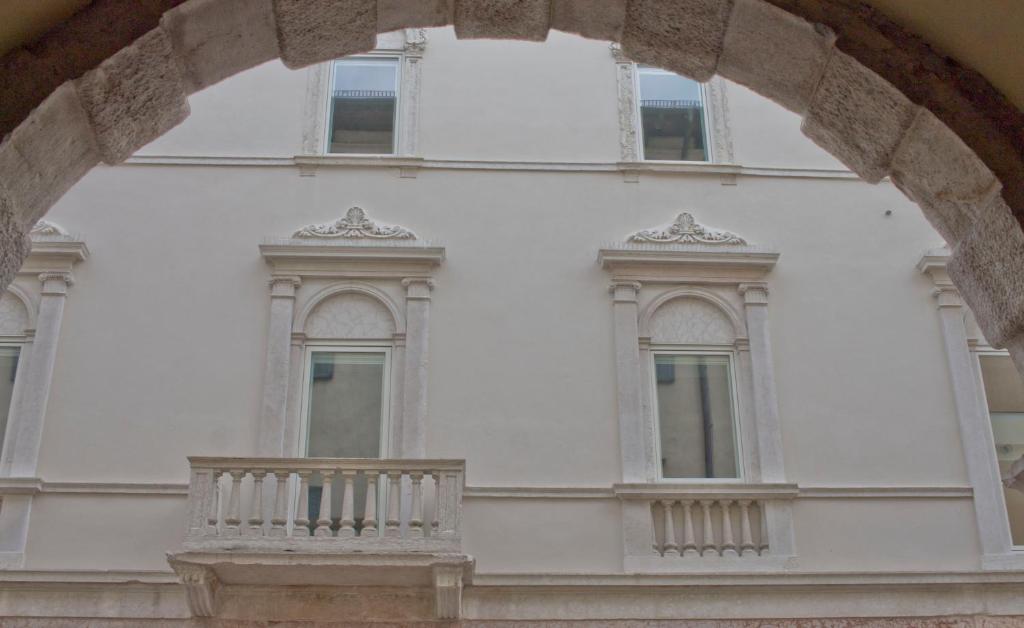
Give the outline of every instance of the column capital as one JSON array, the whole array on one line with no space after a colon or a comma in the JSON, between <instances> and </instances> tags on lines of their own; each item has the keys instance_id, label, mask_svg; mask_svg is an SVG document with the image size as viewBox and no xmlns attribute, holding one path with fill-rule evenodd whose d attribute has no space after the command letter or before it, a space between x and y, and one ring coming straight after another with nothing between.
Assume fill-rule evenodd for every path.
<instances>
[{"instance_id":1,"label":"column capital","mask_svg":"<svg viewBox=\"0 0 1024 628\"><path fill-rule=\"evenodd\" d=\"M957 307L962 307L964 304L959 291L951 284L949 285L937 285L932 291L932 295L937 301L938 308Z\"/></svg>"},{"instance_id":2,"label":"column capital","mask_svg":"<svg viewBox=\"0 0 1024 628\"><path fill-rule=\"evenodd\" d=\"M302 284L300 276L273 276L268 281L272 298L294 298L296 289Z\"/></svg>"},{"instance_id":3,"label":"column capital","mask_svg":"<svg viewBox=\"0 0 1024 628\"><path fill-rule=\"evenodd\" d=\"M421 300L429 300L431 292L435 284L433 279L428 277L408 277L401 280L401 285L406 288L406 298L412 300L420 299Z\"/></svg>"},{"instance_id":4,"label":"column capital","mask_svg":"<svg viewBox=\"0 0 1024 628\"><path fill-rule=\"evenodd\" d=\"M614 303L636 303L639 292L642 286L641 282L633 281L613 281L609 287L609 292L612 294Z\"/></svg>"},{"instance_id":5,"label":"column capital","mask_svg":"<svg viewBox=\"0 0 1024 628\"><path fill-rule=\"evenodd\" d=\"M39 274L38 279L42 285L42 295L65 295L67 288L74 284L72 273L64 271L47 271Z\"/></svg>"},{"instance_id":6,"label":"column capital","mask_svg":"<svg viewBox=\"0 0 1024 628\"><path fill-rule=\"evenodd\" d=\"M738 287L738 292L743 296L745 305L766 305L768 302L768 297L769 291L766 283L760 282L752 282L750 283L741 283Z\"/></svg>"}]
</instances>

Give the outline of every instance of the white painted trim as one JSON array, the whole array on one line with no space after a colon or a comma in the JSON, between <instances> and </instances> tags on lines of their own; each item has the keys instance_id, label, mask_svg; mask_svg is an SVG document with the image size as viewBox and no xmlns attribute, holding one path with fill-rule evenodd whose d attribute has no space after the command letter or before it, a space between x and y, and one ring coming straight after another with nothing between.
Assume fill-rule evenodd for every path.
<instances>
[{"instance_id":1,"label":"white painted trim","mask_svg":"<svg viewBox=\"0 0 1024 628\"><path fill-rule=\"evenodd\" d=\"M800 484L799 497L803 499L953 499L973 499L973 489L969 486L903 486L835 485L819 485L809 486Z\"/></svg>"},{"instance_id":2,"label":"white painted trim","mask_svg":"<svg viewBox=\"0 0 1024 628\"><path fill-rule=\"evenodd\" d=\"M463 499L556 499L615 499L615 494L611 487L597 486L466 486L463 493Z\"/></svg>"},{"instance_id":3,"label":"white painted trim","mask_svg":"<svg viewBox=\"0 0 1024 628\"><path fill-rule=\"evenodd\" d=\"M872 572L858 571L840 572L832 571L814 572L803 570L792 570L784 573L672 574L626 574L610 572L570 573L474 573L473 587L626 587L693 586L767 587L784 586L812 587L817 586L902 586L980 584L1024 584L1024 571L988 572L966 571L910 571Z\"/></svg>"}]
</instances>

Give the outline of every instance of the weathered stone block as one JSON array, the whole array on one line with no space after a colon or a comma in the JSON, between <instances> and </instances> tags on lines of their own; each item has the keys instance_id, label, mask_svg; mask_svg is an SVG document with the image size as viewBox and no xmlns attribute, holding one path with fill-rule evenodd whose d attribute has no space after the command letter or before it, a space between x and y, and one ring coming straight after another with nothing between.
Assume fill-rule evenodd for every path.
<instances>
[{"instance_id":1,"label":"weathered stone block","mask_svg":"<svg viewBox=\"0 0 1024 628\"><path fill-rule=\"evenodd\" d=\"M707 81L715 74L732 5L732 0L632 0L628 2L621 44L625 55L635 61L653 65L685 75L698 81Z\"/></svg>"},{"instance_id":2,"label":"weathered stone block","mask_svg":"<svg viewBox=\"0 0 1024 628\"><path fill-rule=\"evenodd\" d=\"M545 41L550 27L550 0L455 0L454 24L456 36L461 39L488 38Z\"/></svg>"},{"instance_id":3,"label":"weathered stone block","mask_svg":"<svg viewBox=\"0 0 1024 628\"><path fill-rule=\"evenodd\" d=\"M0 183L0 290L4 289L10 284L30 250L30 243L27 224L19 219L19 208Z\"/></svg>"},{"instance_id":4,"label":"weathered stone block","mask_svg":"<svg viewBox=\"0 0 1024 628\"><path fill-rule=\"evenodd\" d=\"M725 35L723 49L717 68L721 75L746 86L797 113L804 113L825 68L836 36L825 27L814 25L799 17L761 0L736 0Z\"/></svg>"},{"instance_id":5,"label":"weathered stone block","mask_svg":"<svg viewBox=\"0 0 1024 628\"><path fill-rule=\"evenodd\" d=\"M271 0L191 0L165 13L161 21L162 28L167 32L176 53L184 66L186 83L190 92L198 91L240 71L277 57L279 53Z\"/></svg>"},{"instance_id":6,"label":"weathered stone block","mask_svg":"<svg viewBox=\"0 0 1024 628\"><path fill-rule=\"evenodd\" d=\"M378 32L386 32L402 28L420 28L445 26L453 23L454 6L454 0L378 0Z\"/></svg>"},{"instance_id":7,"label":"weathered stone block","mask_svg":"<svg viewBox=\"0 0 1024 628\"><path fill-rule=\"evenodd\" d=\"M980 328L991 345L998 347L1024 333L1024 232L1001 197L997 195L986 207L982 208L962 239L954 247L946 269L974 314Z\"/></svg>"},{"instance_id":8,"label":"weathered stone block","mask_svg":"<svg viewBox=\"0 0 1024 628\"><path fill-rule=\"evenodd\" d=\"M866 181L876 183L888 174L893 153L917 112L917 107L892 85L848 55L834 49L816 92L813 96L802 125L803 133L829 152Z\"/></svg>"},{"instance_id":9,"label":"weathered stone block","mask_svg":"<svg viewBox=\"0 0 1024 628\"><path fill-rule=\"evenodd\" d=\"M551 9L551 27L566 32L575 33L588 38L620 42L625 21L626 0L554 0Z\"/></svg>"},{"instance_id":10,"label":"weathered stone block","mask_svg":"<svg viewBox=\"0 0 1024 628\"><path fill-rule=\"evenodd\" d=\"M23 222L31 225L76 182L100 161L100 156L93 131L72 84L68 82L62 85L37 107L0 145L0 168L8 191L23 214L17 217Z\"/></svg>"},{"instance_id":11,"label":"weathered stone block","mask_svg":"<svg viewBox=\"0 0 1024 628\"><path fill-rule=\"evenodd\" d=\"M974 219L976 208L987 206L994 195L999 193L1001 186L995 176L977 156L952 130L927 110L921 109L905 135L893 158L891 169L893 182L909 197L920 205L926 216L948 243L954 244L962 238Z\"/></svg>"},{"instance_id":12,"label":"weathered stone block","mask_svg":"<svg viewBox=\"0 0 1024 628\"><path fill-rule=\"evenodd\" d=\"M356 53L372 50L376 46L377 24L377 0L273 0L273 9L277 27L277 34L281 58L286 66L294 69Z\"/></svg>"},{"instance_id":13,"label":"weathered stone block","mask_svg":"<svg viewBox=\"0 0 1024 628\"><path fill-rule=\"evenodd\" d=\"M184 120L189 114L186 88L180 66L174 55L170 41L163 29L154 29L74 82L83 107L93 126L103 161L109 164L116 164L131 156L135 151Z\"/></svg>"}]
</instances>

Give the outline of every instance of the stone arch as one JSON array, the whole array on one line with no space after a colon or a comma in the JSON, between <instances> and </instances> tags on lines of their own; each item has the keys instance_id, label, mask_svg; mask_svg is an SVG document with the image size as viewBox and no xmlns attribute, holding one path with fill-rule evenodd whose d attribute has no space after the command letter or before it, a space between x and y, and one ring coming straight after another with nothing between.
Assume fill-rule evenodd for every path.
<instances>
[{"instance_id":1,"label":"stone arch","mask_svg":"<svg viewBox=\"0 0 1024 628\"><path fill-rule=\"evenodd\" d=\"M26 332L35 328L36 314L36 309L32 300L24 290L15 284L10 284L0 296L0 335L7 336L23 336Z\"/></svg>"},{"instance_id":2,"label":"stone arch","mask_svg":"<svg viewBox=\"0 0 1024 628\"><path fill-rule=\"evenodd\" d=\"M375 287L367 284L353 282L328 286L309 299L296 318L295 331L311 338L379 339L392 337L395 333L404 333L404 320L398 308L390 297ZM326 330L344 328L345 332ZM352 319L347 323L339 317Z\"/></svg>"},{"instance_id":3,"label":"stone arch","mask_svg":"<svg viewBox=\"0 0 1024 628\"><path fill-rule=\"evenodd\" d=\"M940 57L919 40L864 6L842 0L355 0L327 3L318 0L186 0L165 12L153 28L94 67L63 74L65 83L40 90L47 95L39 104L0 144L0 287L9 283L28 250L24 232L72 185L101 160L114 165L188 117L188 94L277 56L294 68L372 49L376 34L402 28L454 25L458 37L544 40L550 28L620 43L629 57L705 81L716 73L743 84L803 116L803 132L870 183L890 175L954 248L948 269L992 346L1009 346L1020 369L1024 366L1024 231L1024 114L1005 101L984 79ZM110 50L108 23L92 31L101 50Z\"/></svg>"},{"instance_id":4,"label":"stone arch","mask_svg":"<svg viewBox=\"0 0 1024 628\"><path fill-rule=\"evenodd\" d=\"M641 337L651 338L652 342L657 342L656 336L664 332L665 324L671 323L663 318L676 313L669 310L676 307L686 308L688 315L687 320L697 323L700 328L711 335L705 340L694 338L684 344L732 344L738 339L746 337L746 330L742 319L732 306L719 296L707 290L691 287L686 287L667 291L656 298L640 313L639 328ZM683 336L690 332L684 331Z\"/></svg>"}]
</instances>

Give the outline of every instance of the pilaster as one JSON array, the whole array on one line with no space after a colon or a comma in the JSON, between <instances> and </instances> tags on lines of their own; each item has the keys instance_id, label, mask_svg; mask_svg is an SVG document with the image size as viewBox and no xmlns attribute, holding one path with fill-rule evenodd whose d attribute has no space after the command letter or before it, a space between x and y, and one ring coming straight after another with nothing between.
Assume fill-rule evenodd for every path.
<instances>
[{"instance_id":1,"label":"pilaster","mask_svg":"<svg viewBox=\"0 0 1024 628\"><path fill-rule=\"evenodd\" d=\"M785 482L785 477L781 433L770 338L768 312L768 287L763 282L739 283L738 290L743 298L748 337L754 397L752 401L758 442L759 463L762 482Z\"/></svg>"},{"instance_id":2,"label":"pilaster","mask_svg":"<svg viewBox=\"0 0 1024 628\"><path fill-rule=\"evenodd\" d=\"M403 400L402 421L401 457L414 458L424 457L426 448L425 427L428 408L427 389L428 388L430 295L434 285L432 279L421 277L403 278L402 285L406 290L406 332L404 356Z\"/></svg>"},{"instance_id":3,"label":"pilaster","mask_svg":"<svg viewBox=\"0 0 1024 628\"><path fill-rule=\"evenodd\" d=\"M299 276L275 276L270 279L270 311L263 385L263 393L257 451L261 456L287 456L285 431L288 405L288 391L292 381L290 366L292 358L292 324L296 289L302 284Z\"/></svg>"},{"instance_id":4,"label":"pilaster","mask_svg":"<svg viewBox=\"0 0 1024 628\"><path fill-rule=\"evenodd\" d=\"M641 283L633 281L616 281L611 284L610 289L612 296L614 340L615 345L617 387L617 402L619 421L621 464L624 482L641 482L654 480L653 463L645 453L645 435L639 342L639 320L638 299Z\"/></svg>"}]
</instances>

